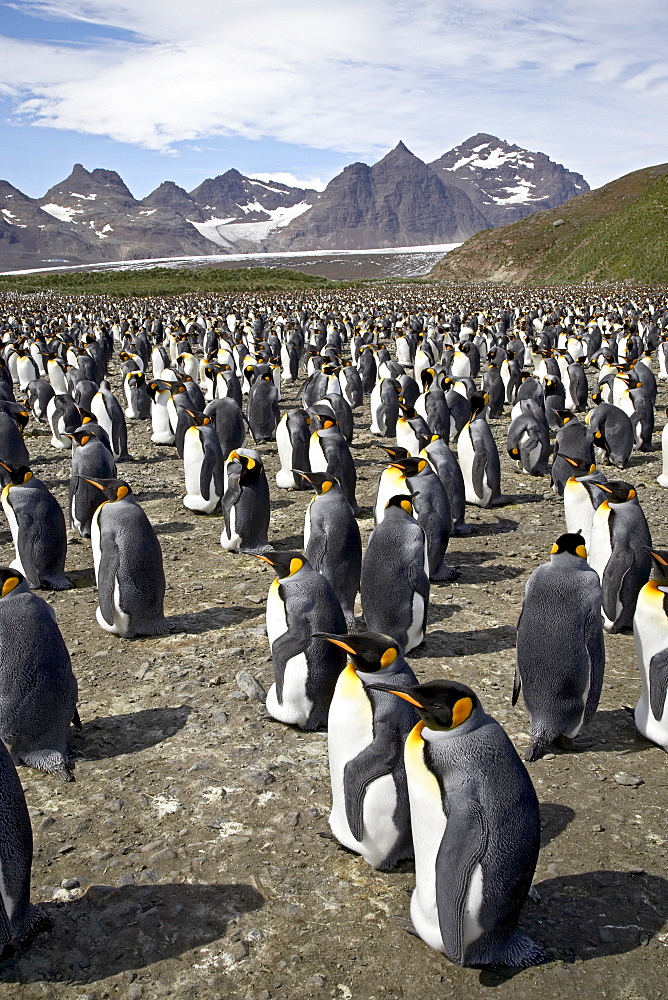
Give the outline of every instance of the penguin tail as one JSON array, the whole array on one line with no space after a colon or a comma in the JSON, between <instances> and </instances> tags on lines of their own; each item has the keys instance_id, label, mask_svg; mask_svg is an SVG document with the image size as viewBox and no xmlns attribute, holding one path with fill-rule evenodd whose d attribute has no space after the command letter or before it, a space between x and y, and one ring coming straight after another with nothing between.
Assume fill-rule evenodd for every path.
<instances>
[{"instance_id":1,"label":"penguin tail","mask_svg":"<svg viewBox=\"0 0 668 1000\"><path fill-rule=\"evenodd\" d=\"M633 720L635 724L635 709L629 706L625 705L621 707L623 708L623 709Z\"/></svg>"},{"instance_id":2,"label":"penguin tail","mask_svg":"<svg viewBox=\"0 0 668 1000\"><path fill-rule=\"evenodd\" d=\"M532 741L523 759L528 762L534 762L542 758L547 751L552 741L544 736L540 735L532 735Z\"/></svg>"},{"instance_id":3,"label":"penguin tail","mask_svg":"<svg viewBox=\"0 0 668 1000\"><path fill-rule=\"evenodd\" d=\"M82 730L82 725L78 711L79 710L75 707L73 716L72 723L77 729Z\"/></svg>"}]
</instances>

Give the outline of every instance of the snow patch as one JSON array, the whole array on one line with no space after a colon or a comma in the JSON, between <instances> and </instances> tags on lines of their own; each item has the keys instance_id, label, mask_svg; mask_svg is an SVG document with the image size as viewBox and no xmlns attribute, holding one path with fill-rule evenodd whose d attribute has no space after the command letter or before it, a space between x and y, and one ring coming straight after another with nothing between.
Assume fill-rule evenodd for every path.
<instances>
[{"instance_id":1,"label":"snow patch","mask_svg":"<svg viewBox=\"0 0 668 1000\"><path fill-rule=\"evenodd\" d=\"M157 209L153 208L155 209L144 210L140 210L138 214L141 216L149 216L153 214Z\"/></svg>"},{"instance_id":2,"label":"snow patch","mask_svg":"<svg viewBox=\"0 0 668 1000\"><path fill-rule=\"evenodd\" d=\"M515 186L507 186L505 189L507 193L505 196L490 196L492 201L498 204L503 205L521 204L535 200L541 200L541 198L535 198L531 193L530 189L536 186L530 181L520 179Z\"/></svg>"},{"instance_id":3,"label":"snow patch","mask_svg":"<svg viewBox=\"0 0 668 1000\"><path fill-rule=\"evenodd\" d=\"M245 240L257 244L261 244L273 230L284 226L310 208L310 204L305 201L290 207L280 207L274 210L265 210L257 201L242 209L246 213L255 210L263 211L269 217L265 220L247 223L237 222L233 218L227 219L210 219L203 223L188 220L204 237L222 247L230 247L240 240Z\"/></svg>"},{"instance_id":4,"label":"snow patch","mask_svg":"<svg viewBox=\"0 0 668 1000\"><path fill-rule=\"evenodd\" d=\"M95 200L97 196L94 192L87 195L83 195L75 192L70 192L70 197L77 198L84 200Z\"/></svg>"},{"instance_id":5,"label":"snow patch","mask_svg":"<svg viewBox=\"0 0 668 1000\"><path fill-rule=\"evenodd\" d=\"M83 209L77 208L70 208L52 203L41 205L43 211L44 211L61 221L66 222L76 222L73 217L74 215L83 213Z\"/></svg>"},{"instance_id":6,"label":"snow patch","mask_svg":"<svg viewBox=\"0 0 668 1000\"><path fill-rule=\"evenodd\" d=\"M489 155L483 158L476 154L484 147L476 147L472 155L463 157L457 160L453 166L447 169L457 170L466 165L474 168L487 169L494 169L509 164L518 167L523 166L534 170L535 164L531 161L523 158L520 152L506 152L498 148L490 150Z\"/></svg>"}]
</instances>

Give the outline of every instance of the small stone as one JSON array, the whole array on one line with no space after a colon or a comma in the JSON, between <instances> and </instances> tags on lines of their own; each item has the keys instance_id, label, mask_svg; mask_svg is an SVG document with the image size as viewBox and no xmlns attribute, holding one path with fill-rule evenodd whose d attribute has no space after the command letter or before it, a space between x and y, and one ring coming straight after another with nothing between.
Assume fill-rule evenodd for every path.
<instances>
[{"instance_id":1,"label":"small stone","mask_svg":"<svg viewBox=\"0 0 668 1000\"><path fill-rule=\"evenodd\" d=\"M242 940L236 942L230 947L229 952L235 961L238 961L248 956L249 952L248 945Z\"/></svg>"},{"instance_id":2,"label":"small stone","mask_svg":"<svg viewBox=\"0 0 668 1000\"><path fill-rule=\"evenodd\" d=\"M614 779L617 784L630 787L639 787L644 783L643 779L625 772L620 772L614 775Z\"/></svg>"},{"instance_id":3,"label":"small stone","mask_svg":"<svg viewBox=\"0 0 668 1000\"><path fill-rule=\"evenodd\" d=\"M189 771L190 772L194 771L198 771L208 769L209 765L207 761L197 761L190 766Z\"/></svg>"},{"instance_id":4,"label":"small stone","mask_svg":"<svg viewBox=\"0 0 668 1000\"><path fill-rule=\"evenodd\" d=\"M212 721L220 725L225 725L228 721L228 717L227 713L221 710L214 710L211 715Z\"/></svg>"},{"instance_id":5,"label":"small stone","mask_svg":"<svg viewBox=\"0 0 668 1000\"><path fill-rule=\"evenodd\" d=\"M203 585L201 584L195 584L191 587L193 591L199 591L203 590Z\"/></svg>"},{"instance_id":6,"label":"small stone","mask_svg":"<svg viewBox=\"0 0 668 1000\"><path fill-rule=\"evenodd\" d=\"M274 775L267 771L255 771L251 773L250 780L253 785L264 786L271 784L275 781Z\"/></svg>"},{"instance_id":7,"label":"small stone","mask_svg":"<svg viewBox=\"0 0 668 1000\"><path fill-rule=\"evenodd\" d=\"M142 846L140 849L142 853L149 853L154 852L158 850L163 846L164 842L163 840L155 840L157 841L150 842Z\"/></svg>"},{"instance_id":8,"label":"small stone","mask_svg":"<svg viewBox=\"0 0 668 1000\"><path fill-rule=\"evenodd\" d=\"M141 1000L143 993L143 987L137 983L133 983L129 986L127 995L129 1000Z\"/></svg>"},{"instance_id":9,"label":"small stone","mask_svg":"<svg viewBox=\"0 0 668 1000\"><path fill-rule=\"evenodd\" d=\"M308 981L309 985L319 989L325 985L326 980L323 974L314 974Z\"/></svg>"},{"instance_id":10,"label":"small stone","mask_svg":"<svg viewBox=\"0 0 668 1000\"><path fill-rule=\"evenodd\" d=\"M605 828L600 824L596 824L592 826L592 832L597 833L604 832Z\"/></svg>"},{"instance_id":11,"label":"small stone","mask_svg":"<svg viewBox=\"0 0 668 1000\"><path fill-rule=\"evenodd\" d=\"M262 931L258 928L253 928L247 933L246 937L247 941L252 944L256 943L264 939L264 935Z\"/></svg>"},{"instance_id":12,"label":"small stone","mask_svg":"<svg viewBox=\"0 0 668 1000\"><path fill-rule=\"evenodd\" d=\"M543 756L544 761L545 760L553 760L556 758L556 754L548 753Z\"/></svg>"},{"instance_id":13,"label":"small stone","mask_svg":"<svg viewBox=\"0 0 668 1000\"><path fill-rule=\"evenodd\" d=\"M56 820L51 816L47 816L41 821L40 825L40 829L44 830L48 829L55 824Z\"/></svg>"},{"instance_id":14,"label":"small stone","mask_svg":"<svg viewBox=\"0 0 668 1000\"><path fill-rule=\"evenodd\" d=\"M248 670L241 670L236 674L235 679L241 691L250 698L264 703L266 700L266 693L264 689L257 679Z\"/></svg>"},{"instance_id":15,"label":"small stone","mask_svg":"<svg viewBox=\"0 0 668 1000\"><path fill-rule=\"evenodd\" d=\"M76 849L74 844L66 844L58 849L58 853L62 855L67 854Z\"/></svg>"},{"instance_id":16,"label":"small stone","mask_svg":"<svg viewBox=\"0 0 668 1000\"><path fill-rule=\"evenodd\" d=\"M61 881L61 888L68 890L72 890L80 887L80 883L78 879L74 878L66 878Z\"/></svg>"},{"instance_id":17,"label":"small stone","mask_svg":"<svg viewBox=\"0 0 668 1000\"><path fill-rule=\"evenodd\" d=\"M265 599L264 595L258 594L243 594L244 598L248 600L252 603L258 605L264 603Z\"/></svg>"},{"instance_id":18,"label":"small stone","mask_svg":"<svg viewBox=\"0 0 668 1000\"><path fill-rule=\"evenodd\" d=\"M153 864L166 862L174 859L177 857L177 853L171 848L167 847L152 855L148 860Z\"/></svg>"}]
</instances>

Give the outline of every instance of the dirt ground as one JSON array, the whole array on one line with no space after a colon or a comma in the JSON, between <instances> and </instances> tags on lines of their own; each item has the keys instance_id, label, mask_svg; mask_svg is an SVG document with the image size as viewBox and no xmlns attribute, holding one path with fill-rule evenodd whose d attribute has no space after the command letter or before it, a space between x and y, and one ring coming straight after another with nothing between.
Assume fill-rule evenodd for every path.
<instances>
[{"instance_id":1,"label":"dirt ground","mask_svg":"<svg viewBox=\"0 0 668 1000\"><path fill-rule=\"evenodd\" d=\"M408 911L414 877L411 863L390 874L380 874L331 839L327 821L330 801L326 734L305 734L269 719L252 677L267 690L273 677L263 615L271 570L251 557L226 554L219 544L222 516L197 516L182 506L183 470L174 449L150 444L150 422L129 422L132 462L119 466L156 527L164 553L167 582L166 610L179 634L125 641L103 632L95 622L96 595L90 542L74 538L66 566L76 589L48 596L68 645L80 688L81 734L71 730L76 782L68 785L42 773L20 768L34 827L33 898L52 916L53 930L0 966L0 999L157 1000L162 997L249 1000L320 998L384 1000L460 997L538 998L605 997L614 1000L658 1000L667 996L668 933L662 929L668 908L666 790L666 755L638 735L623 706L636 704L639 688L632 636L606 636L606 676L600 710L588 731L596 741L589 751L547 757L529 767L542 806L543 844L535 879L536 897L525 906L521 925L552 953L554 960L542 967L514 973L458 969L409 932ZM488 512L468 508L475 534L452 540L448 557L462 572L456 583L434 585L425 645L408 657L421 681L444 676L470 683L522 752L528 741L528 719L522 704L511 708L515 631L527 575L548 556L551 543L564 530L563 506L544 480L513 473L504 448L508 417L495 423L507 504ZM307 495L276 489L277 449L262 445L272 488L271 541L279 548L299 547ZM642 484L639 493L657 545L668 548L665 494L656 483L662 454L635 455L623 478ZM372 527L371 507L382 454L369 433L366 407L357 411L355 444L364 539ZM28 442L35 470L66 506L70 457L51 448L46 430L30 422ZM12 558L11 536L2 524L0 563ZM282 406L294 405L299 386L286 388ZM668 393L662 386L657 411L664 414Z\"/></svg>"}]
</instances>

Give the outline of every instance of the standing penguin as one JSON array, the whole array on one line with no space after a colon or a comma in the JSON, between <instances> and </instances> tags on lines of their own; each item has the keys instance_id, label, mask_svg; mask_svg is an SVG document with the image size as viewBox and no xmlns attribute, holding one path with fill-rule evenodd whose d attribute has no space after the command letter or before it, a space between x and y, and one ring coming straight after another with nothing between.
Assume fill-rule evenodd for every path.
<instances>
[{"instance_id":1,"label":"standing penguin","mask_svg":"<svg viewBox=\"0 0 668 1000\"><path fill-rule=\"evenodd\" d=\"M589 428L569 411L554 411L556 417L561 423L561 427L557 432L554 447L551 474L552 490L562 496L565 484L572 474L572 467L562 456L566 456L590 465L594 464L594 438Z\"/></svg>"},{"instance_id":2,"label":"standing penguin","mask_svg":"<svg viewBox=\"0 0 668 1000\"><path fill-rule=\"evenodd\" d=\"M399 382L392 378L383 378L378 381L371 392L370 408L371 412L371 421L370 432L375 435L386 437L394 437L396 432L396 426L399 415L399 398L400 387Z\"/></svg>"},{"instance_id":3,"label":"standing penguin","mask_svg":"<svg viewBox=\"0 0 668 1000\"><path fill-rule=\"evenodd\" d=\"M542 476L547 474L550 451L549 431L541 407L529 398L515 404L521 407L521 413L512 420L508 431L507 450L511 459L516 461L519 470L529 475Z\"/></svg>"},{"instance_id":4,"label":"standing penguin","mask_svg":"<svg viewBox=\"0 0 668 1000\"><path fill-rule=\"evenodd\" d=\"M484 416L484 410L489 400L487 393L474 393L470 400L471 408L471 417L460 433L458 443L458 459L464 479L467 503L485 508L489 508L500 501L500 462L498 450L490 429Z\"/></svg>"},{"instance_id":5,"label":"standing penguin","mask_svg":"<svg viewBox=\"0 0 668 1000\"><path fill-rule=\"evenodd\" d=\"M550 562L540 566L530 575L525 588L525 596L517 630L517 666L512 702L514 706L521 690L531 718L531 744L525 759L532 761L540 759L554 741L559 740L564 747L571 747L580 729L590 721L597 708L602 687L605 657L601 619L601 588L596 571L587 563L587 552L580 534L567 533L560 536L553 546Z\"/></svg>"},{"instance_id":6,"label":"standing penguin","mask_svg":"<svg viewBox=\"0 0 668 1000\"><path fill-rule=\"evenodd\" d=\"M249 390L247 405L247 413L248 421L254 440L258 443L271 440L275 437L276 429L280 419L279 404L279 392L275 385L271 374L267 373L255 378Z\"/></svg>"},{"instance_id":7,"label":"standing penguin","mask_svg":"<svg viewBox=\"0 0 668 1000\"><path fill-rule=\"evenodd\" d=\"M11 944L25 947L36 933L48 927L50 922L38 906L30 904L30 886L33 845L32 829L24 792L16 769L4 744L0 740L0 801L2 805L0 816L0 867L2 871L3 891L0 900L0 945L2 949Z\"/></svg>"},{"instance_id":8,"label":"standing penguin","mask_svg":"<svg viewBox=\"0 0 668 1000\"><path fill-rule=\"evenodd\" d=\"M16 467L0 462L0 481L2 485L2 505L10 527L16 555L12 565L20 571L32 588L46 588L58 590L70 589L72 585L64 573L67 549L67 542L65 520L61 507L43 482L35 478L28 467Z\"/></svg>"},{"instance_id":9,"label":"standing penguin","mask_svg":"<svg viewBox=\"0 0 668 1000\"><path fill-rule=\"evenodd\" d=\"M459 536L470 535L474 530L472 526L465 523L465 487L462 472L456 458L445 439L433 434L429 440L423 439L419 457L426 458L438 476L446 490L451 511L453 524L452 535Z\"/></svg>"},{"instance_id":10,"label":"standing penguin","mask_svg":"<svg viewBox=\"0 0 668 1000\"><path fill-rule=\"evenodd\" d=\"M422 718L408 736L404 752L413 834L416 886L411 899L410 916L419 937L459 966L499 965L525 968L547 961L547 953L516 927L531 885L540 847L540 816L537 798L528 774L503 728L485 712L472 688L444 679L427 683L393 688L366 686L389 691L416 707Z\"/></svg>"},{"instance_id":11,"label":"standing penguin","mask_svg":"<svg viewBox=\"0 0 668 1000\"><path fill-rule=\"evenodd\" d=\"M183 439L183 458L186 495L183 500L184 507L205 514L212 514L216 509L224 493L223 456L218 437L210 417L199 414L195 414L195 423L186 430Z\"/></svg>"},{"instance_id":12,"label":"standing penguin","mask_svg":"<svg viewBox=\"0 0 668 1000\"><path fill-rule=\"evenodd\" d=\"M146 378L143 372L134 370L125 374L123 384L127 405L124 414L130 419L151 419L151 399L147 391Z\"/></svg>"},{"instance_id":13,"label":"standing penguin","mask_svg":"<svg viewBox=\"0 0 668 1000\"><path fill-rule=\"evenodd\" d=\"M276 483L279 488L300 490L304 488L303 477L294 475L293 470L309 471L309 452L310 434L309 430L310 418L306 410L299 408L295 408L287 411L280 420L276 432L276 441L281 467L276 475Z\"/></svg>"},{"instance_id":14,"label":"standing penguin","mask_svg":"<svg viewBox=\"0 0 668 1000\"><path fill-rule=\"evenodd\" d=\"M345 654L324 639L315 637L317 633L344 635L346 630L343 613L327 579L312 568L301 552L281 551L259 556L279 573L269 588L266 613L267 631L273 660L275 680L267 694L266 707L273 718L311 732L326 727L329 708L338 677L345 666Z\"/></svg>"},{"instance_id":15,"label":"standing penguin","mask_svg":"<svg viewBox=\"0 0 668 1000\"><path fill-rule=\"evenodd\" d=\"M352 510L336 479L326 473L300 472L295 471L296 477L301 477L312 486L316 494L307 507L304 525L304 551L309 564L328 579L344 613L348 629L353 629L355 625L354 606L356 597L359 590L362 555L360 531Z\"/></svg>"},{"instance_id":16,"label":"standing penguin","mask_svg":"<svg viewBox=\"0 0 668 1000\"><path fill-rule=\"evenodd\" d=\"M392 636L406 653L420 645L424 639L430 593L428 552L425 532L413 517L412 496L399 494L388 499L383 519L372 531L362 563L361 578L361 602L367 629Z\"/></svg>"},{"instance_id":17,"label":"standing penguin","mask_svg":"<svg viewBox=\"0 0 668 1000\"><path fill-rule=\"evenodd\" d=\"M83 426L70 435L73 445L68 504L71 526L76 528L82 537L90 537L93 516L100 505L99 490L90 483L91 479L113 479L116 475L116 467L112 453L100 439Z\"/></svg>"},{"instance_id":18,"label":"standing penguin","mask_svg":"<svg viewBox=\"0 0 668 1000\"><path fill-rule=\"evenodd\" d=\"M391 870L397 863L413 856L410 816L403 752L406 737L418 720L416 711L407 704L398 705L393 695L381 690L381 685L407 687L418 682L394 638L373 632L342 636L323 634L317 635L349 653L348 665L339 676L329 712L328 725L328 746L332 801L329 825L339 843L363 856L367 863L379 870ZM373 690L365 685L375 681Z\"/></svg>"},{"instance_id":19,"label":"standing penguin","mask_svg":"<svg viewBox=\"0 0 668 1000\"><path fill-rule=\"evenodd\" d=\"M168 634L171 628L164 617L165 578L160 544L150 521L132 493L129 485L121 479L89 480L102 494L99 506L92 520L91 536L99 606L96 612L97 621L104 630L126 639L141 635L154 636Z\"/></svg>"},{"instance_id":20,"label":"standing penguin","mask_svg":"<svg viewBox=\"0 0 668 1000\"><path fill-rule=\"evenodd\" d=\"M130 457L127 450L127 428L123 409L111 390L108 380L102 380L99 389L92 399L90 409L100 425L106 432L109 438L116 461L129 461Z\"/></svg>"},{"instance_id":21,"label":"standing penguin","mask_svg":"<svg viewBox=\"0 0 668 1000\"><path fill-rule=\"evenodd\" d=\"M628 463L633 449L634 439L633 425L629 416L622 410L613 404L601 402L601 393L594 393L592 397L593 401L598 404L585 420L594 438L594 447L600 449L596 454L606 461L620 468L624 468Z\"/></svg>"},{"instance_id":22,"label":"standing penguin","mask_svg":"<svg viewBox=\"0 0 668 1000\"><path fill-rule=\"evenodd\" d=\"M668 752L668 551L652 550L651 557L653 561L654 577L641 590L638 596L633 625L642 690L634 711L634 719L638 732Z\"/></svg>"},{"instance_id":23,"label":"standing penguin","mask_svg":"<svg viewBox=\"0 0 668 1000\"><path fill-rule=\"evenodd\" d=\"M350 449L331 413L312 412L322 426L311 434L309 446L309 462L311 470L315 472L324 472L336 478L351 506L355 515L361 513L356 498L357 473Z\"/></svg>"},{"instance_id":24,"label":"standing penguin","mask_svg":"<svg viewBox=\"0 0 668 1000\"><path fill-rule=\"evenodd\" d=\"M564 500L564 511L567 533L582 533L585 547L589 550L592 523L595 510L604 502L605 494L596 488L595 484L608 482L605 474L596 470L596 466L565 456L560 456L572 467L572 474L565 483L563 496Z\"/></svg>"},{"instance_id":25,"label":"standing penguin","mask_svg":"<svg viewBox=\"0 0 668 1000\"><path fill-rule=\"evenodd\" d=\"M662 471L656 481L661 487L668 487L668 420L664 425L662 433ZM668 408L665 413L668 417Z\"/></svg>"},{"instance_id":26,"label":"standing penguin","mask_svg":"<svg viewBox=\"0 0 668 1000\"><path fill-rule=\"evenodd\" d=\"M220 539L221 546L228 551L252 554L257 554L272 549L267 539L270 519L270 495L265 471L260 454L253 450L235 451L231 452L225 464L225 479L226 487L222 502L225 526Z\"/></svg>"},{"instance_id":27,"label":"standing penguin","mask_svg":"<svg viewBox=\"0 0 668 1000\"><path fill-rule=\"evenodd\" d=\"M621 481L610 481L596 484L596 488L604 493L605 499L595 512L592 523L590 546L590 563L601 579L604 627L610 632L615 633L632 627L637 597L650 575L652 563L650 552L652 544L649 528L643 511L638 502L636 490L628 483Z\"/></svg>"},{"instance_id":28,"label":"standing penguin","mask_svg":"<svg viewBox=\"0 0 668 1000\"><path fill-rule=\"evenodd\" d=\"M54 611L42 598L31 592L25 579L17 570L1 567L0 572L0 706L0 736L15 762L45 771L67 781L73 780L67 753L67 735L71 722L81 729L76 707L78 688L71 666L70 657L57 623Z\"/></svg>"}]
</instances>

